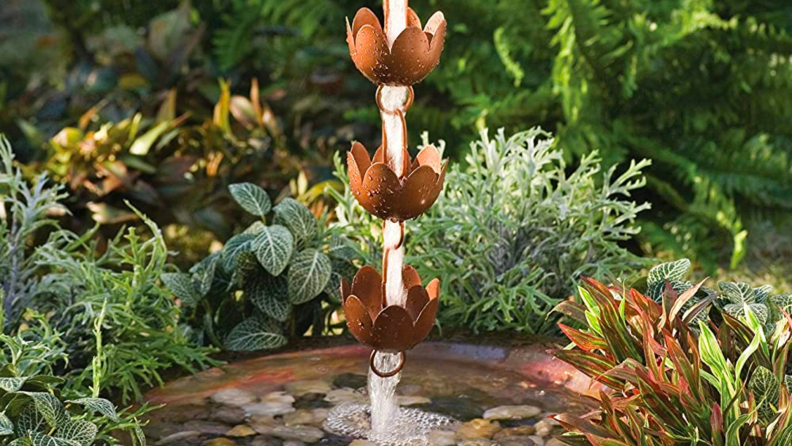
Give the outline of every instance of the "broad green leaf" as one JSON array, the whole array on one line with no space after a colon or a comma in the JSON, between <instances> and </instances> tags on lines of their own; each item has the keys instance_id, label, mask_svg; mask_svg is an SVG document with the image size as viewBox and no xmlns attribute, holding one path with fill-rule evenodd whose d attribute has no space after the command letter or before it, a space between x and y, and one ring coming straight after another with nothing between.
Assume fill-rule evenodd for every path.
<instances>
[{"instance_id":1,"label":"broad green leaf","mask_svg":"<svg viewBox=\"0 0 792 446\"><path fill-rule=\"evenodd\" d=\"M652 284L661 283L667 280L670 281L682 281L689 270L691 265L690 259L682 259L672 262L663 263L652 268L649 272L647 284L651 286Z\"/></svg>"},{"instance_id":2,"label":"broad green leaf","mask_svg":"<svg viewBox=\"0 0 792 446\"><path fill-rule=\"evenodd\" d=\"M229 186L229 190L232 196L235 200L244 210L253 215L262 217L267 215L271 209L271 202L265 190L259 186L251 183L238 183Z\"/></svg>"},{"instance_id":3,"label":"broad green leaf","mask_svg":"<svg viewBox=\"0 0 792 446\"><path fill-rule=\"evenodd\" d=\"M265 273L254 276L248 279L244 289L245 295L256 307L260 311L270 317L282 322L286 321L290 315L292 310L292 305L289 299L287 282L285 277L279 276L274 276Z\"/></svg>"},{"instance_id":4,"label":"broad green leaf","mask_svg":"<svg viewBox=\"0 0 792 446\"><path fill-rule=\"evenodd\" d=\"M84 446L79 441L75 440L64 439L47 435L47 434L39 432L31 432L30 437L33 446Z\"/></svg>"},{"instance_id":5,"label":"broad green leaf","mask_svg":"<svg viewBox=\"0 0 792 446\"><path fill-rule=\"evenodd\" d=\"M42 432L49 431L50 429L47 424L47 422L42 415L36 408L35 403L30 402L22 411L17 422L17 433L20 435L26 435L31 432Z\"/></svg>"},{"instance_id":6,"label":"broad green leaf","mask_svg":"<svg viewBox=\"0 0 792 446\"><path fill-rule=\"evenodd\" d=\"M290 265L288 275L288 289L291 302L295 304L299 304L307 302L319 295L322 292L330 278L332 269L329 258L324 254L314 249L306 249L295 256Z\"/></svg>"},{"instance_id":7,"label":"broad green leaf","mask_svg":"<svg viewBox=\"0 0 792 446\"><path fill-rule=\"evenodd\" d=\"M260 316L255 316L245 320L233 328L226 338L226 349L233 351L251 351L277 348L286 344L287 340L282 334L273 332L272 324L269 323Z\"/></svg>"},{"instance_id":8,"label":"broad green leaf","mask_svg":"<svg viewBox=\"0 0 792 446\"><path fill-rule=\"evenodd\" d=\"M68 401L70 403L81 405L86 407L89 411L98 412L109 419L116 422L119 420L114 403L102 398L82 398L80 399Z\"/></svg>"},{"instance_id":9,"label":"broad green leaf","mask_svg":"<svg viewBox=\"0 0 792 446\"><path fill-rule=\"evenodd\" d=\"M725 282L721 282L718 284L721 291L721 296L729 301L730 303L735 304L742 305L743 303L748 304L763 303L757 299L754 290L750 285L746 283Z\"/></svg>"},{"instance_id":10,"label":"broad green leaf","mask_svg":"<svg viewBox=\"0 0 792 446\"><path fill-rule=\"evenodd\" d=\"M778 405L780 392L780 384L772 371L762 366L758 366L752 375L748 384L748 388L753 391L756 404L759 415L764 422L769 422L775 415L777 411L773 408Z\"/></svg>"},{"instance_id":11,"label":"broad green leaf","mask_svg":"<svg viewBox=\"0 0 792 446\"><path fill-rule=\"evenodd\" d=\"M242 234L251 235L256 235L263 231L266 226L263 222L259 221L255 221L255 222L251 224L248 228L245 229Z\"/></svg>"},{"instance_id":12,"label":"broad green leaf","mask_svg":"<svg viewBox=\"0 0 792 446\"><path fill-rule=\"evenodd\" d=\"M207 295L211 288L215 275L217 264L220 259L221 252L216 252L208 256L195 265L190 270L194 284L195 282L194 288L197 289L199 297L204 297Z\"/></svg>"},{"instance_id":13,"label":"broad green leaf","mask_svg":"<svg viewBox=\"0 0 792 446\"><path fill-rule=\"evenodd\" d=\"M223 263L223 269L227 272L232 272L236 267L238 257L240 253L251 250L252 242L255 238L255 236L251 234L243 234L245 233L233 236L228 240L223 248L221 256Z\"/></svg>"},{"instance_id":14,"label":"broad green leaf","mask_svg":"<svg viewBox=\"0 0 792 446\"><path fill-rule=\"evenodd\" d=\"M265 228L262 232L258 234L252 244L253 251L257 258L266 271L275 276L279 276L287 266L292 255L294 240L292 235L286 227L278 225L273 225Z\"/></svg>"},{"instance_id":15,"label":"broad green leaf","mask_svg":"<svg viewBox=\"0 0 792 446\"><path fill-rule=\"evenodd\" d=\"M36 410L40 413L51 427L56 427L64 423L69 418L61 402L52 394L44 392L20 392L31 397L35 405Z\"/></svg>"},{"instance_id":16,"label":"broad green leaf","mask_svg":"<svg viewBox=\"0 0 792 446\"><path fill-rule=\"evenodd\" d=\"M201 297L193 282L192 275L187 273L162 273L161 278L164 285L178 298L188 307L193 307L197 304Z\"/></svg>"},{"instance_id":17,"label":"broad green leaf","mask_svg":"<svg viewBox=\"0 0 792 446\"><path fill-rule=\"evenodd\" d=\"M55 435L58 439L66 440L72 442L76 442L83 446L91 446L95 439L98 431L97 426L93 423L84 420L68 421L56 430Z\"/></svg>"},{"instance_id":18,"label":"broad green leaf","mask_svg":"<svg viewBox=\"0 0 792 446\"><path fill-rule=\"evenodd\" d=\"M1 389L7 392L16 392L20 390L28 378L20 377L4 377L0 379L0 389Z\"/></svg>"},{"instance_id":19,"label":"broad green leaf","mask_svg":"<svg viewBox=\"0 0 792 446\"><path fill-rule=\"evenodd\" d=\"M318 232L318 225L316 219L309 209L299 202L291 198L285 198L274 208L275 214L275 223L285 226L289 229L294 238L294 243L295 247L302 247L315 238Z\"/></svg>"},{"instance_id":20,"label":"broad green leaf","mask_svg":"<svg viewBox=\"0 0 792 446\"><path fill-rule=\"evenodd\" d=\"M743 303L738 304L728 304L723 307L723 310L738 319L745 322L748 316L747 310L751 310L763 327L769 321L769 311L766 305L758 303L753 304Z\"/></svg>"},{"instance_id":21,"label":"broad green leaf","mask_svg":"<svg viewBox=\"0 0 792 446\"><path fill-rule=\"evenodd\" d=\"M0 413L0 436L6 436L14 434L14 427L12 421L4 413Z\"/></svg>"},{"instance_id":22,"label":"broad green leaf","mask_svg":"<svg viewBox=\"0 0 792 446\"><path fill-rule=\"evenodd\" d=\"M765 302L772 292L774 288L770 285L764 285L760 287L754 288L754 294L758 302Z\"/></svg>"},{"instance_id":23,"label":"broad green leaf","mask_svg":"<svg viewBox=\"0 0 792 446\"><path fill-rule=\"evenodd\" d=\"M350 261L357 259L358 256L354 249L348 241L334 234L330 239L328 251L328 255L332 258Z\"/></svg>"}]
</instances>

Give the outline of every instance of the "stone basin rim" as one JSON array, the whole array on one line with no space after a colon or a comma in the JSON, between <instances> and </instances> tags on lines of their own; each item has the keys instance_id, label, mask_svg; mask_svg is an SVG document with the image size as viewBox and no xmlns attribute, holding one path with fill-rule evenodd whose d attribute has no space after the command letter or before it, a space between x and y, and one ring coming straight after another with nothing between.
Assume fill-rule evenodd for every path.
<instances>
[{"instance_id":1,"label":"stone basin rim","mask_svg":"<svg viewBox=\"0 0 792 446\"><path fill-rule=\"evenodd\" d=\"M407 362L405 373L410 374L410 362L443 362L474 365L512 373L539 386L573 393L582 396L596 396L598 389L590 379L569 365L548 355L547 349L559 346L551 341L517 346L451 341L428 341L407 352ZM345 344L309 349L300 349L277 352L254 352L232 362L168 382L162 387L153 389L146 394L146 400L153 404L166 403L178 405L183 398L174 398L169 389L188 389L194 383L205 383L217 380L218 386L213 388L233 387L232 383L223 385L223 378L235 375L237 379L250 384L262 378L274 383L279 379L288 383L289 376L265 375L281 361L304 357L310 366L315 366L314 359L328 356L355 359L360 358L361 366L367 365L371 349L354 343ZM254 373L249 370L260 371Z\"/></svg>"}]
</instances>

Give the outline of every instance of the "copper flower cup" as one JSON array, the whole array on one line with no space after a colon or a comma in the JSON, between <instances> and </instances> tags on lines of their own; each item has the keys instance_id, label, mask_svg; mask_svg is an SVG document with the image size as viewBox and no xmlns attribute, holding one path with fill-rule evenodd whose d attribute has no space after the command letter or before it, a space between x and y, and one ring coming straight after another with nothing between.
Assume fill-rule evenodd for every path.
<instances>
[{"instance_id":1,"label":"copper flower cup","mask_svg":"<svg viewBox=\"0 0 792 446\"><path fill-rule=\"evenodd\" d=\"M406 149L404 149L404 175L400 179L384 160L384 149L380 146L372 160L362 144L356 142L348 154L347 162L351 189L358 202L370 213L384 220L403 221L412 219L422 214L432 206L442 190L447 164L442 161L439 153L433 145L426 146L411 163Z\"/></svg>"},{"instance_id":2,"label":"copper flower cup","mask_svg":"<svg viewBox=\"0 0 792 446\"><path fill-rule=\"evenodd\" d=\"M384 284L378 271L370 266L364 266L357 273L351 286L344 280L341 285L342 302L349 330L359 341L377 351L395 353L410 349L422 341L429 333L434 325L439 303L439 279L433 279L424 290L419 274L411 266L403 266L402 273L405 287L408 292L405 306L393 305L386 305L383 290Z\"/></svg>"},{"instance_id":3,"label":"copper flower cup","mask_svg":"<svg viewBox=\"0 0 792 446\"><path fill-rule=\"evenodd\" d=\"M390 48L384 30L375 14L369 8L362 8L357 12L351 27L347 18L347 39L351 56L356 67L373 83L379 85L407 86L421 81L438 65L443 48L447 24L442 12L435 12L422 30L420 20L412 9L408 7L407 26L398 36Z\"/></svg>"}]
</instances>

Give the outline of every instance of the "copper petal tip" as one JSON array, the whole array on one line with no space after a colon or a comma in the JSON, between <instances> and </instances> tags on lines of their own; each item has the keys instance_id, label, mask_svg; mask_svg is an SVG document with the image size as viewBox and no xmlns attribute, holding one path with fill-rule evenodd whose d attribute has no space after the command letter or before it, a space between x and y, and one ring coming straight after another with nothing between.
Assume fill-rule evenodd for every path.
<instances>
[{"instance_id":1,"label":"copper petal tip","mask_svg":"<svg viewBox=\"0 0 792 446\"><path fill-rule=\"evenodd\" d=\"M424 148L410 165L409 156L405 149L405 161L409 171L405 178L400 179L387 164L381 161L384 155L382 147L375 153L374 162L370 164L368 153L361 144L355 143L347 156L351 192L365 210L383 220L402 221L417 217L428 210L434 204L442 189L447 163L443 163L436 148L430 145ZM368 166L366 170L362 170L364 166Z\"/></svg>"},{"instance_id":2,"label":"copper petal tip","mask_svg":"<svg viewBox=\"0 0 792 446\"><path fill-rule=\"evenodd\" d=\"M347 280L342 278L341 280L340 291L342 300L342 304L346 299L351 293L351 288Z\"/></svg>"},{"instance_id":3,"label":"copper petal tip","mask_svg":"<svg viewBox=\"0 0 792 446\"><path fill-rule=\"evenodd\" d=\"M421 81L438 65L444 44L446 29L446 22L443 14L439 11L433 15L422 30L420 19L412 9L408 9L407 26L395 40L391 49L388 44L382 25L374 13L367 8L362 8L357 13L350 28L347 19L347 35L352 59L358 69L372 82L379 85L411 85Z\"/></svg>"},{"instance_id":4,"label":"copper petal tip","mask_svg":"<svg viewBox=\"0 0 792 446\"><path fill-rule=\"evenodd\" d=\"M442 167L442 160L439 152L434 145L427 145L417 155L412 163L411 170L414 170L421 166L426 165L432 167L439 175Z\"/></svg>"},{"instance_id":5,"label":"copper petal tip","mask_svg":"<svg viewBox=\"0 0 792 446\"><path fill-rule=\"evenodd\" d=\"M438 305L439 283L438 279L433 279L425 289L421 285L421 280L417 272L411 266L405 266L402 271L408 293L405 306L392 305L385 307L381 295L384 284L380 275L373 267L365 266L358 271L351 286L344 280L341 285L346 322L351 333L362 343L380 351L402 351L412 348L427 336L434 324Z\"/></svg>"}]
</instances>

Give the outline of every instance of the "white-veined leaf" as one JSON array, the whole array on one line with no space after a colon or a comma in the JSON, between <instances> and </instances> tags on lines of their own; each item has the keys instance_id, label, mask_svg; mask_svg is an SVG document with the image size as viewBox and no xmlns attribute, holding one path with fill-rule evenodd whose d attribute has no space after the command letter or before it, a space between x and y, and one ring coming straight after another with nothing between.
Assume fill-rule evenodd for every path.
<instances>
[{"instance_id":1,"label":"white-veined leaf","mask_svg":"<svg viewBox=\"0 0 792 446\"><path fill-rule=\"evenodd\" d=\"M721 291L721 296L733 304L743 305L743 303L747 304L762 303L757 300L753 289L748 283L721 282L718 284Z\"/></svg>"},{"instance_id":2,"label":"white-veined leaf","mask_svg":"<svg viewBox=\"0 0 792 446\"><path fill-rule=\"evenodd\" d=\"M65 410L61 402L52 394L44 392L20 392L31 397L35 405L36 410L40 413L51 427L56 427L62 424L69 419L68 415Z\"/></svg>"},{"instance_id":3,"label":"white-veined leaf","mask_svg":"<svg viewBox=\"0 0 792 446\"><path fill-rule=\"evenodd\" d=\"M244 291L246 296L256 307L260 311L270 317L281 322L286 321L291 313L292 305L289 299L287 282L285 277L279 276L274 276L264 273L251 277L246 281Z\"/></svg>"},{"instance_id":4,"label":"white-veined leaf","mask_svg":"<svg viewBox=\"0 0 792 446\"><path fill-rule=\"evenodd\" d=\"M0 436L6 436L14 434L14 427L12 421L4 413L0 413Z\"/></svg>"},{"instance_id":5,"label":"white-veined leaf","mask_svg":"<svg viewBox=\"0 0 792 446\"><path fill-rule=\"evenodd\" d=\"M245 233L233 236L228 240L223 248L221 256L223 263L223 267L226 272L232 272L236 267L238 257L240 253L251 250L252 242L256 237L252 234L243 234Z\"/></svg>"},{"instance_id":6,"label":"white-veined leaf","mask_svg":"<svg viewBox=\"0 0 792 446\"><path fill-rule=\"evenodd\" d=\"M191 274L185 273L162 273L161 278L164 285L178 298L187 306L195 306L201 298L193 282Z\"/></svg>"},{"instance_id":7,"label":"white-veined leaf","mask_svg":"<svg viewBox=\"0 0 792 446\"><path fill-rule=\"evenodd\" d=\"M274 222L287 227L294 238L294 243L295 247L303 247L309 241L316 237L318 230L317 220L307 207L293 198L285 198L274 208L275 214Z\"/></svg>"},{"instance_id":8,"label":"white-veined leaf","mask_svg":"<svg viewBox=\"0 0 792 446\"><path fill-rule=\"evenodd\" d=\"M2 377L0 380L0 389L1 389L7 392L16 392L20 390L24 384L27 378L21 377Z\"/></svg>"},{"instance_id":9,"label":"white-veined leaf","mask_svg":"<svg viewBox=\"0 0 792 446\"><path fill-rule=\"evenodd\" d=\"M119 421L115 405L111 402L103 398L80 398L80 399L68 401L70 403L81 405L90 411L97 412L115 422Z\"/></svg>"},{"instance_id":10,"label":"white-veined leaf","mask_svg":"<svg viewBox=\"0 0 792 446\"><path fill-rule=\"evenodd\" d=\"M253 251L259 261L266 271L275 276L281 274L288 264L292 254L294 242L292 235L286 227L279 225L272 225L263 229L256 237L252 244Z\"/></svg>"},{"instance_id":11,"label":"white-veined leaf","mask_svg":"<svg viewBox=\"0 0 792 446\"><path fill-rule=\"evenodd\" d=\"M286 344L287 340L282 334L272 331L272 324L269 323L260 316L254 316L245 320L233 328L226 338L226 349L233 351L253 351L257 350L278 348Z\"/></svg>"},{"instance_id":12,"label":"white-veined leaf","mask_svg":"<svg viewBox=\"0 0 792 446\"><path fill-rule=\"evenodd\" d=\"M17 422L17 433L20 435L27 435L31 432L35 432L48 431L49 429L47 422L42 415L36 408L35 403L31 402L22 410Z\"/></svg>"},{"instance_id":13,"label":"white-veined leaf","mask_svg":"<svg viewBox=\"0 0 792 446\"><path fill-rule=\"evenodd\" d=\"M291 302L295 304L301 304L309 301L317 296L322 292L330 278L332 269L329 258L324 254L314 249L306 249L295 256L290 265L288 273L288 289Z\"/></svg>"},{"instance_id":14,"label":"white-veined leaf","mask_svg":"<svg viewBox=\"0 0 792 446\"><path fill-rule=\"evenodd\" d=\"M244 210L253 215L258 216L265 216L271 211L271 202L265 190L257 185L250 183L231 184L228 189L235 200Z\"/></svg>"},{"instance_id":15,"label":"white-veined leaf","mask_svg":"<svg viewBox=\"0 0 792 446\"><path fill-rule=\"evenodd\" d=\"M50 436L44 433L38 432L31 432L30 437L33 446L83 446L81 443L75 440L71 440Z\"/></svg>"},{"instance_id":16,"label":"white-veined leaf","mask_svg":"<svg viewBox=\"0 0 792 446\"><path fill-rule=\"evenodd\" d=\"M76 442L82 446L91 446L95 439L98 431L97 426L93 423L84 420L68 421L56 430L55 437L59 439Z\"/></svg>"},{"instance_id":17,"label":"white-veined leaf","mask_svg":"<svg viewBox=\"0 0 792 446\"><path fill-rule=\"evenodd\" d=\"M682 259L672 262L663 263L652 268L649 272L647 284L651 286L652 284L665 282L665 280L672 281L682 281L690 268L691 264L690 259Z\"/></svg>"}]
</instances>

